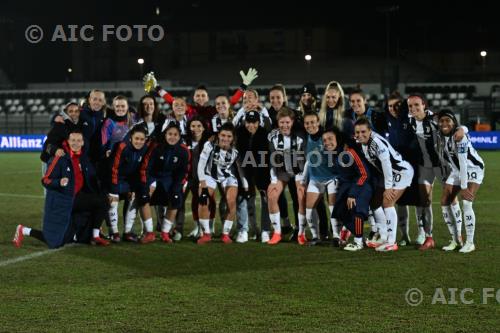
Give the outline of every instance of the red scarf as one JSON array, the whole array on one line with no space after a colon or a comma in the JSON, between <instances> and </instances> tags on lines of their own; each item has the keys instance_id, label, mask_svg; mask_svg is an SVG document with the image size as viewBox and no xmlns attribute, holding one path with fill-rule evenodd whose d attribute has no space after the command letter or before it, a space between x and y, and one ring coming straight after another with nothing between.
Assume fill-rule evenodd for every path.
<instances>
[{"instance_id":1,"label":"red scarf","mask_svg":"<svg viewBox=\"0 0 500 333\"><path fill-rule=\"evenodd\" d=\"M70 152L71 160L74 172L74 178L75 182L74 189L74 195L75 195L80 191L83 186L84 182L83 175L81 168L80 161L81 151L77 153L74 152L70 150Z\"/></svg>"}]
</instances>

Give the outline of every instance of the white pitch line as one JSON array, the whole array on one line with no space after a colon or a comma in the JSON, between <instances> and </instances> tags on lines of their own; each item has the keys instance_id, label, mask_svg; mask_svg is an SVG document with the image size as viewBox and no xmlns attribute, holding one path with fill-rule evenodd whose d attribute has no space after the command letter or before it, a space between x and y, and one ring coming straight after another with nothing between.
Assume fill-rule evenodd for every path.
<instances>
[{"instance_id":1,"label":"white pitch line","mask_svg":"<svg viewBox=\"0 0 500 333\"><path fill-rule=\"evenodd\" d=\"M60 247L62 248L54 249L49 249L33 253L23 256L11 259L10 259L0 262L0 267L4 267L9 265L39 257L48 254L60 251L64 249L66 247Z\"/></svg>"}]
</instances>

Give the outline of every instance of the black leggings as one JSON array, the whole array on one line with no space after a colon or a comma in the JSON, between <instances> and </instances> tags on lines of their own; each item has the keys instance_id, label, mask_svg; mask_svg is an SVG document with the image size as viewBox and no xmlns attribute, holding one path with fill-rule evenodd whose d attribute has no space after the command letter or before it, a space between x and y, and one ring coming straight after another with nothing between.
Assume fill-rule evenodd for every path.
<instances>
[{"instance_id":1,"label":"black leggings","mask_svg":"<svg viewBox=\"0 0 500 333\"><path fill-rule=\"evenodd\" d=\"M90 225L95 229L99 229L101 226L103 221L108 214L109 206L109 202L105 194L88 193L80 192L76 196L74 200L72 214L77 213L85 212L89 213Z\"/></svg>"}]
</instances>

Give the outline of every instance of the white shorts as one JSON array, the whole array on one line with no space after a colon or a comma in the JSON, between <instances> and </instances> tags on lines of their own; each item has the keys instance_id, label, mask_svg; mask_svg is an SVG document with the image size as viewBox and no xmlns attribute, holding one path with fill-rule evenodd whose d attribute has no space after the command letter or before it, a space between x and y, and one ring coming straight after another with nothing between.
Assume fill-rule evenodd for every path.
<instances>
[{"instance_id":1,"label":"white shorts","mask_svg":"<svg viewBox=\"0 0 500 333\"><path fill-rule=\"evenodd\" d=\"M325 182L317 181L313 180L309 181L306 192L313 193L324 193L326 188L326 190L329 195L331 194L335 194L337 190L338 182L337 178L335 178Z\"/></svg>"},{"instance_id":2,"label":"white shorts","mask_svg":"<svg viewBox=\"0 0 500 333\"><path fill-rule=\"evenodd\" d=\"M468 183L470 182L478 184L482 184L482 183L484 176L484 169L478 168L468 168L467 171L468 179ZM453 170L450 174L446 180L446 184L454 186L460 186L461 184L460 179L460 175L458 170Z\"/></svg>"},{"instance_id":3,"label":"white shorts","mask_svg":"<svg viewBox=\"0 0 500 333\"><path fill-rule=\"evenodd\" d=\"M229 177L225 179L222 181L215 180L215 179L207 175L205 177L206 186L212 189L216 189L217 187L217 183L218 183L224 188L233 186L234 187L238 187L238 180L234 177Z\"/></svg>"},{"instance_id":4,"label":"white shorts","mask_svg":"<svg viewBox=\"0 0 500 333\"><path fill-rule=\"evenodd\" d=\"M400 190L405 189L411 185L414 172L413 168L408 164L406 169L405 169L401 171L394 171L393 169L393 184L392 188L395 189Z\"/></svg>"},{"instance_id":5,"label":"white shorts","mask_svg":"<svg viewBox=\"0 0 500 333\"><path fill-rule=\"evenodd\" d=\"M441 167L426 167L419 165L418 168L419 175L418 176L418 184L431 185L432 185L434 181L436 178L441 182L443 178L442 173Z\"/></svg>"}]
</instances>

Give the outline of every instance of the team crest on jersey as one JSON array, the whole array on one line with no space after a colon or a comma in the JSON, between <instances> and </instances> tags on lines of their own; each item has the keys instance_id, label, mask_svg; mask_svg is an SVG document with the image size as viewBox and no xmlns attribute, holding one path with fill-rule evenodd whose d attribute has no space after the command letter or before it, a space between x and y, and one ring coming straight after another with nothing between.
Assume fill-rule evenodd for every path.
<instances>
[{"instance_id":1,"label":"team crest on jersey","mask_svg":"<svg viewBox=\"0 0 500 333\"><path fill-rule=\"evenodd\" d=\"M177 155L176 157L175 155L173 158L173 163L177 163L178 159Z\"/></svg>"},{"instance_id":2,"label":"team crest on jersey","mask_svg":"<svg viewBox=\"0 0 500 333\"><path fill-rule=\"evenodd\" d=\"M142 160L142 156L140 156L139 155L138 162L141 162Z\"/></svg>"},{"instance_id":3,"label":"team crest on jersey","mask_svg":"<svg viewBox=\"0 0 500 333\"><path fill-rule=\"evenodd\" d=\"M68 167L67 166L67 171L70 172L70 168Z\"/></svg>"},{"instance_id":4,"label":"team crest on jersey","mask_svg":"<svg viewBox=\"0 0 500 333\"><path fill-rule=\"evenodd\" d=\"M459 154L463 154L466 153L467 149L467 144L465 143L460 143L462 144L457 144L457 151Z\"/></svg>"},{"instance_id":5,"label":"team crest on jersey","mask_svg":"<svg viewBox=\"0 0 500 333\"><path fill-rule=\"evenodd\" d=\"M160 160L164 160L164 157L162 156L160 156Z\"/></svg>"}]
</instances>

